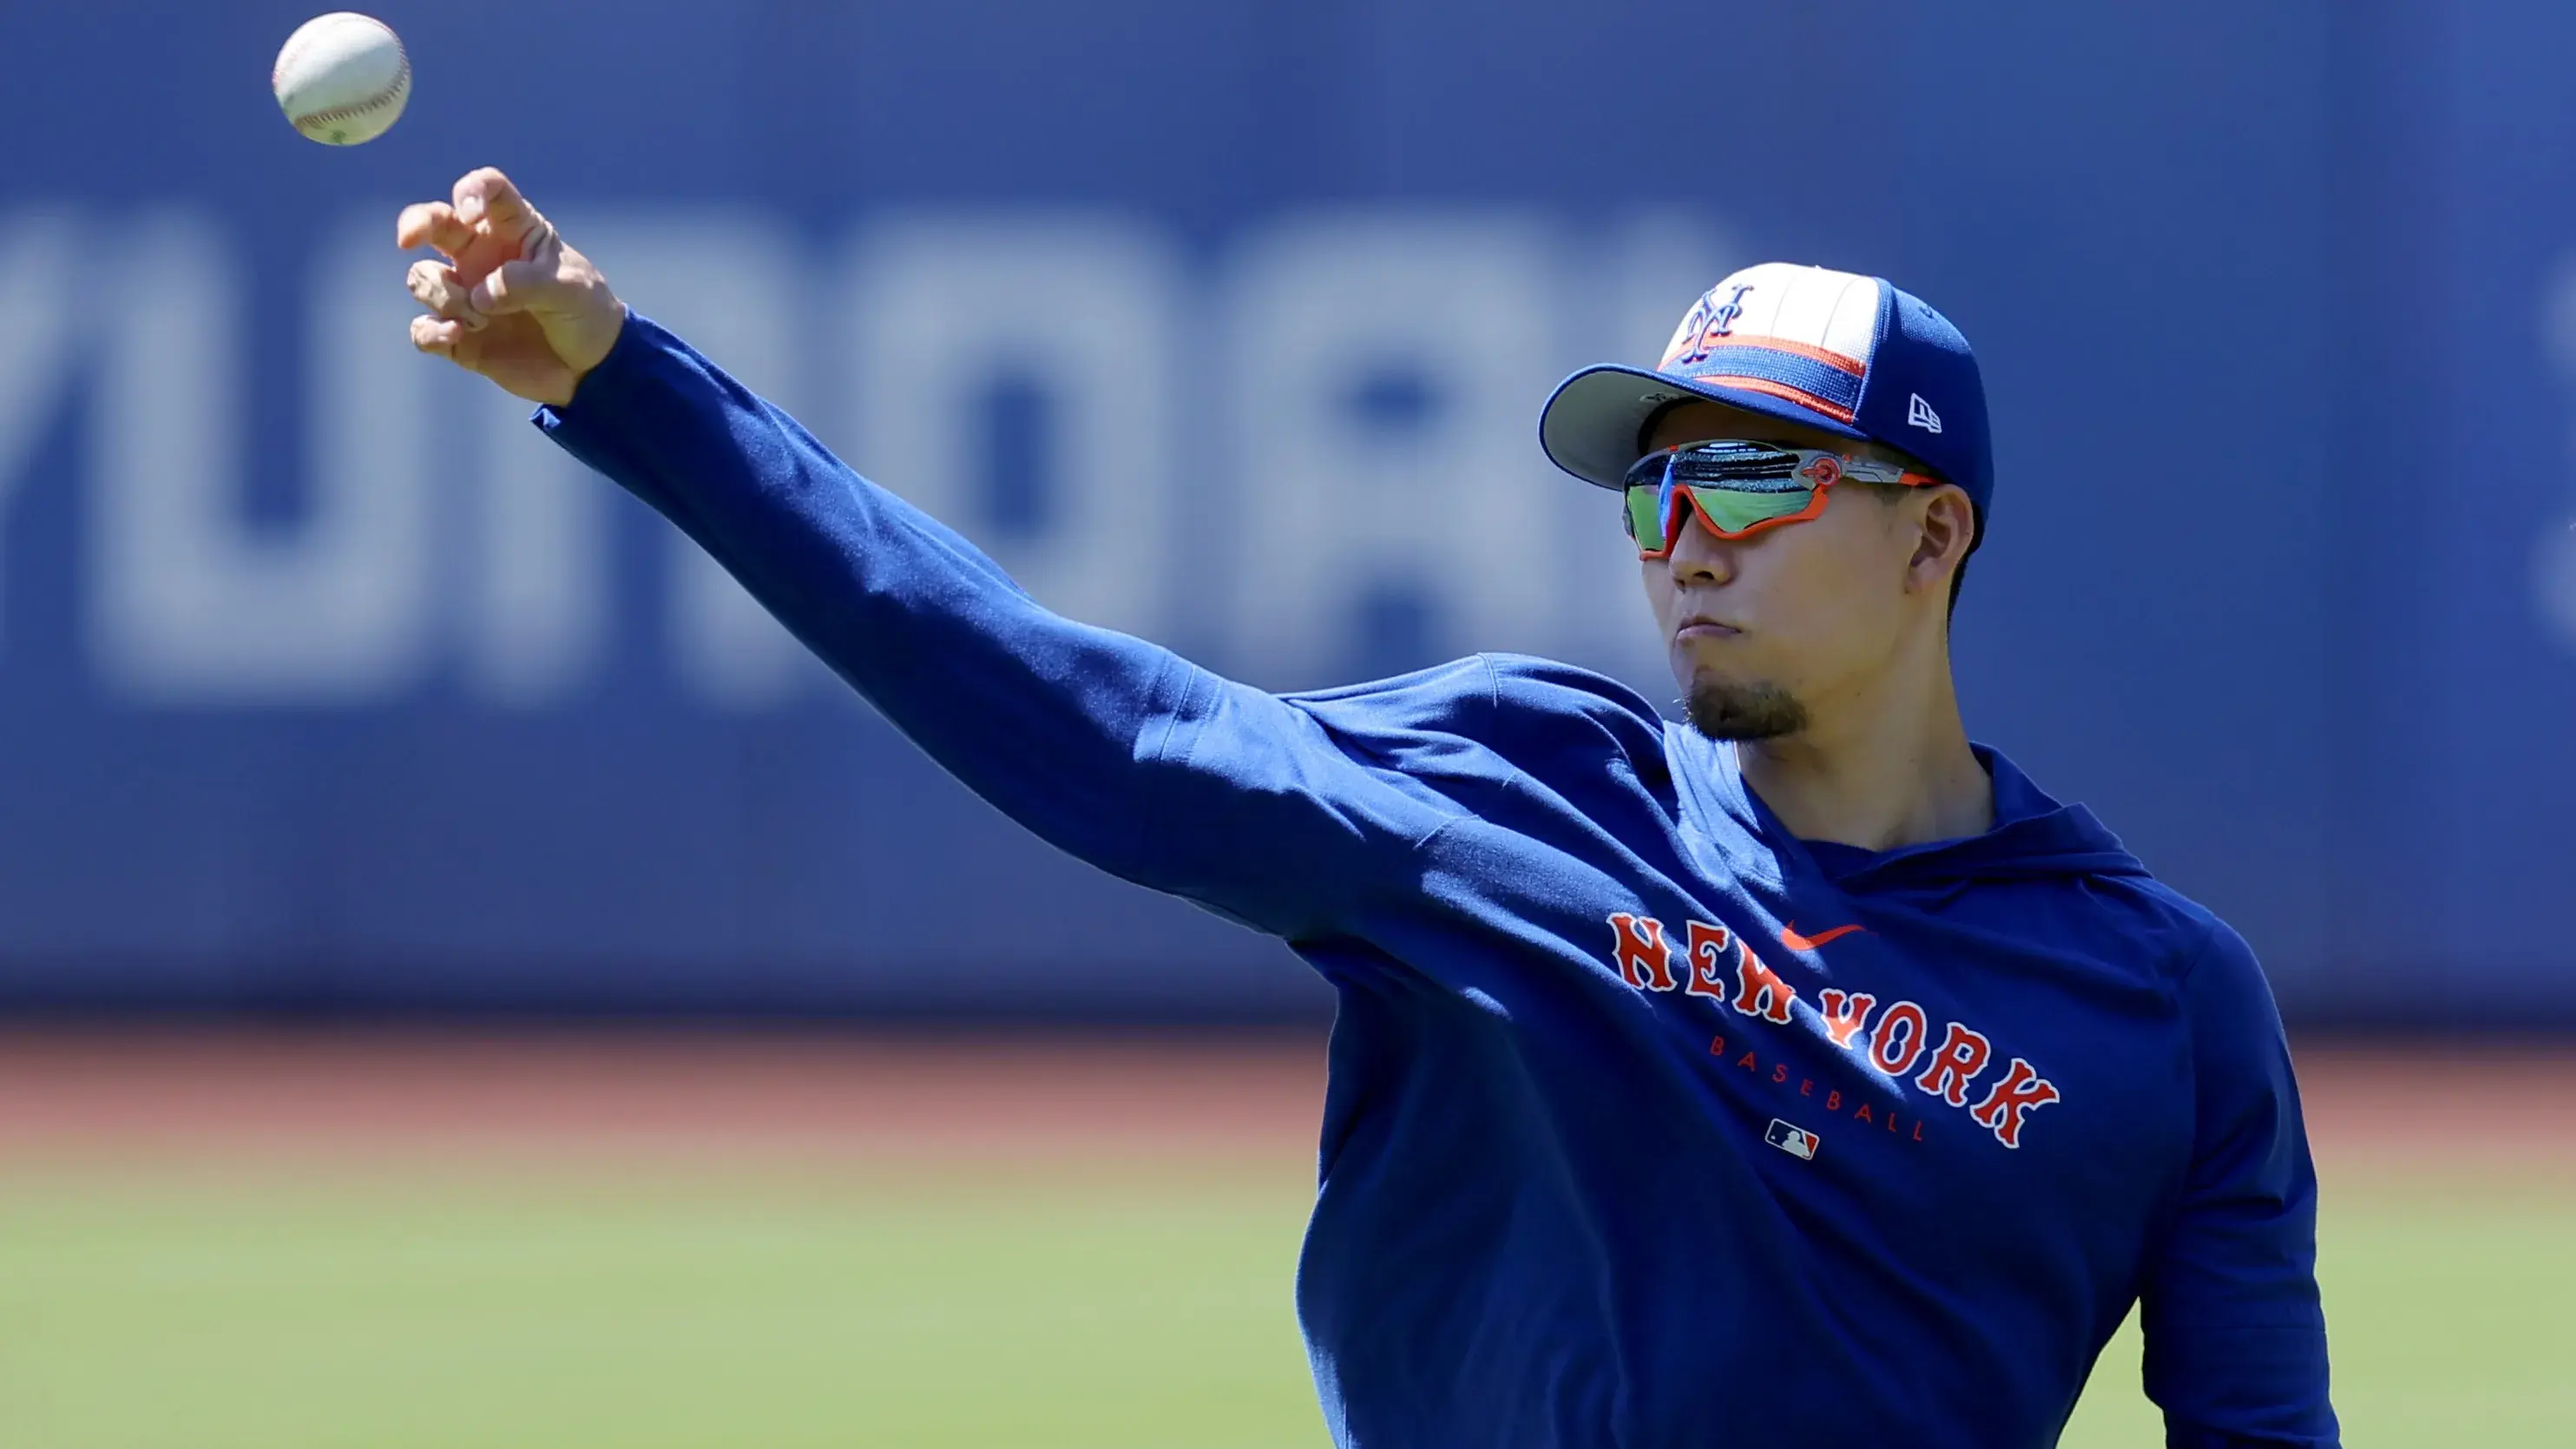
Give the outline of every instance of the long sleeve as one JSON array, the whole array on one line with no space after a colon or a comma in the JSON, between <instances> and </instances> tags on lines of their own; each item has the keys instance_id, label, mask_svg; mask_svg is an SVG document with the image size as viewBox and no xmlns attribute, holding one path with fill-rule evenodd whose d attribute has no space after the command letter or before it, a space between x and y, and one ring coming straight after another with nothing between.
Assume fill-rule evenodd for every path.
<instances>
[{"instance_id":1,"label":"long sleeve","mask_svg":"<svg viewBox=\"0 0 2576 1449\"><path fill-rule=\"evenodd\" d=\"M849 469L800 426L647 318L631 314L615 346L564 408L540 408L535 421L559 444L669 517L902 731L969 787L1056 846L1112 872L1288 937L1325 933L1449 813L1428 790L1365 761L1313 714L1279 697L1223 679L1147 642L1052 615L962 537Z\"/></svg>"},{"instance_id":2,"label":"long sleeve","mask_svg":"<svg viewBox=\"0 0 2576 1449\"><path fill-rule=\"evenodd\" d=\"M2182 987L2193 1034L2196 1121L2194 1158L2179 1215L2152 1268L2142 1297L2146 1392L2164 1411L2172 1449L2252 1449L2253 1445L2329 1449L2340 1441L2329 1399L2325 1325L2314 1273L2316 1185L2286 1043L2268 988L2244 940L2221 924Z\"/></svg>"}]
</instances>

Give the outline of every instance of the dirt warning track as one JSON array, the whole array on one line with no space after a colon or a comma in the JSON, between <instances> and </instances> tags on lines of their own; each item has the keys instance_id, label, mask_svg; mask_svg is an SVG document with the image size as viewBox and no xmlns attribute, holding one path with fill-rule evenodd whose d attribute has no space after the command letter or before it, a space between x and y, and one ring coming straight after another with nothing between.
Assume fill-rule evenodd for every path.
<instances>
[{"instance_id":1,"label":"dirt warning track","mask_svg":"<svg viewBox=\"0 0 2576 1449\"><path fill-rule=\"evenodd\" d=\"M893 1158L1003 1159L1132 1154L1293 1160L1314 1150L1323 1090L1324 1046L1316 1034L1106 1037L888 1035L864 1033L282 1031L0 1029L0 1162L290 1157L379 1158L488 1151L562 1158L725 1156L832 1163ZM2320 1167L2332 1172L2456 1170L2576 1177L2576 1044L2422 1049L2307 1042L2296 1055Z\"/></svg>"},{"instance_id":2,"label":"dirt warning track","mask_svg":"<svg viewBox=\"0 0 2576 1449\"><path fill-rule=\"evenodd\" d=\"M268 1155L380 1156L484 1150L608 1157L706 1154L811 1159L1044 1157L1059 1154L1312 1154L1322 1098L1323 1044L1316 1035L1226 1036L1212 1040L704 1032L238 1032L0 1031L0 1159Z\"/></svg>"}]
</instances>

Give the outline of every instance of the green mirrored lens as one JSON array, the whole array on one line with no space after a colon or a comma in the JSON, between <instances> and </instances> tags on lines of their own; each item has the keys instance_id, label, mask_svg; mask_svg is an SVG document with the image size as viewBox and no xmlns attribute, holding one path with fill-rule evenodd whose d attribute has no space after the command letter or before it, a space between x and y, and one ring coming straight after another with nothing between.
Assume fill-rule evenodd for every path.
<instances>
[{"instance_id":1,"label":"green mirrored lens","mask_svg":"<svg viewBox=\"0 0 2576 1449\"><path fill-rule=\"evenodd\" d=\"M1799 487L1778 491L1756 491L1700 486L1687 489L1707 517L1728 534L1738 533L1760 522L1792 516L1808 508L1815 497L1815 489ZM1629 532L1643 550L1660 553L1671 545L1657 506L1662 491L1657 485L1637 485L1625 490Z\"/></svg>"},{"instance_id":2,"label":"green mirrored lens","mask_svg":"<svg viewBox=\"0 0 2576 1449\"><path fill-rule=\"evenodd\" d=\"M1793 515L1808 507L1815 494L1811 488L1756 492L1710 487L1692 487L1689 491L1708 518L1724 531L1738 532L1759 522Z\"/></svg>"},{"instance_id":3,"label":"green mirrored lens","mask_svg":"<svg viewBox=\"0 0 2576 1449\"><path fill-rule=\"evenodd\" d=\"M1656 504L1661 490L1657 485L1630 486L1626 491L1626 504L1629 532L1643 550L1660 551L1667 546Z\"/></svg>"}]
</instances>

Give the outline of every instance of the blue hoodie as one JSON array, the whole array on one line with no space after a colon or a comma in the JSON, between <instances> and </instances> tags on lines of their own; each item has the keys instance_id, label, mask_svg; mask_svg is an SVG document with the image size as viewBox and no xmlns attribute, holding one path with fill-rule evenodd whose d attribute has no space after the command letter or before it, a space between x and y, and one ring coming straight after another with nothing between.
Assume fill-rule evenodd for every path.
<instances>
[{"instance_id":1,"label":"blue hoodie","mask_svg":"<svg viewBox=\"0 0 2576 1449\"><path fill-rule=\"evenodd\" d=\"M1283 697L1228 681L1146 642L1051 615L959 536L848 470L791 420L639 315L567 407L537 414L555 440L671 518L924 750L985 798L1073 855L1282 937L1339 990L1316 1204L1296 1293L1325 1417L1342 1446L2030 1446L2053 1444L2099 1351L2134 1302L2143 1302L2147 1382L2176 1446L2335 1445L2313 1255L2314 1183L2289 1062L2269 990L2241 938L2159 883L2083 807L2060 805L1989 749L1996 822L1984 835L1881 852L1795 840L1743 785L1733 750L1673 724L1614 681L1541 659L1484 655L1387 681Z\"/></svg>"}]
</instances>

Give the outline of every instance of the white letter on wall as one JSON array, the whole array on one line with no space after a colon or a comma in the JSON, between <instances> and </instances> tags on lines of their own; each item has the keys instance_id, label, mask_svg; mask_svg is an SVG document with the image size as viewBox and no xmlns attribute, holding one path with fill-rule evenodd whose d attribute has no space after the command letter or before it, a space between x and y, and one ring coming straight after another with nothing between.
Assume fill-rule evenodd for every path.
<instances>
[{"instance_id":1,"label":"white letter on wall","mask_svg":"<svg viewBox=\"0 0 2576 1449\"><path fill-rule=\"evenodd\" d=\"M2545 522L2533 548L2532 598L2543 623L2571 652L2576 652L2576 517L2552 517ZM2542 296L2541 327L2543 344L2564 384L2576 384L2576 252L2561 257ZM2567 458L2576 462L2576 428L2567 433Z\"/></svg>"},{"instance_id":2,"label":"white letter on wall","mask_svg":"<svg viewBox=\"0 0 2576 1449\"><path fill-rule=\"evenodd\" d=\"M1584 366L1608 361L1653 367L1675 327L1700 294L1729 272L1740 254L1726 229L1701 213L1656 211L1629 216L1577 250L1564 276L1568 348L1549 369L1551 383ZM1548 645L1569 661L1619 677L1654 698L1669 697L1671 684L1666 652L1640 588L1634 547L1620 526L1618 496L1549 469L1558 478L1556 535L1562 540L1564 596Z\"/></svg>"},{"instance_id":3,"label":"white letter on wall","mask_svg":"<svg viewBox=\"0 0 2576 1449\"><path fill-rule=\"evenodd\" d=\"M591 682L609 644L612 603L608 535L610 485L548 440L530 421L535 405L441 363L470 395L461 400L472 467L458 479L464 552L459 609L464 683L477 698L498 707L533 710L566 701Z\"/></svg>"},{"instance_id":4,"label":"white letter on wall","mask_svg":"<svg viewBox=\"0 0 2576 1449\"><path fill-rule=\"evenodd\" d=\"M1518 216L1364 214L1296 220L1251 241L1235 264L1223 349L1230 403L1208 483L1228 488L1234 501L1220 538L1231 555L1232 666L1262 682L1308 686L1337 681L1339 671L1425 664L1463 649L1549 647L1560 550L1549 531L1560 485L1535 448L1535 412L1551 384L1558 294L1544 231Z\"/></svg>"},{"instance_id":5,"label":"white letter on wall","mask_svg":"<svg viewBox=\"0 0 2576 1449\"><path fill-rule=\"evenodd\" d=\"M631 306L663 324L748 387L791 412L805 405L796 309L807 268L781 227L759 214L718 210L585 213L563 224ZM666 624L674 665L682 682L704 700L733 709L767 708L792 695L817 668L798 642L692 540L675 534L670 541ZM614 485L585 477L593 493Z\"/></svg>"},{"instance_id":6,"label":"white letter on wall","mask_svg":"<svg viewBox=\"0 0 2576 1449\"><path fill-rule=\"evenodd\" d=\"M242 462L243 270L227 240L203 217L163 214L131 232L106 309L104 368L92 421L91 632L101 678L141 700L177 703L335 703L377 698L415 678L426 660L432 539L429 535L427 362L408 347L404 327L415 308L389 266L379 224L348 227L320 254L307 299L304 416L310 485L292 524L262 528L243 516ZM264 452L257 466L281 466Z\"/></svg>"},{"instance_id":7,"label":"white letter on wall","mask_svg":"<svg viewBox=\"0 0 2576 1449\"><path fill-rule=\"evenodd\" d=\"M1071 217L1006 221L913 219L872 228L854 250L845 319L853 394L845 433L851 456L864 473L966 535L1047 606L1086 623L1151 633L1162 621L1173 532L1168 514L1178 265L1160 239L1128 221Z\"/></svg>"},{"instance_id":8,"label":"white letter on wall","mask_svg":"<svg viewBox=\"0 0 2576 1449\"><path fill-rule=\"evenodd\" d=\"M534 405L471 379L474 395L465 402L478 465L460 482L472 490L466 502L467 578L461 600L465 682L480 699L507 708L536 708L564 701L589 682L606 649L611 605L607 542L608 484L555 446L529 421Z\"/></svg>"},{"instance_id":9,"label":"white letter on wall","mask_svg":"<svg viewBox=\"0 0 2576 1449\"><path fill-rule=\"evenodd\" d=\"M496 703L530 706L562 700L586 683L607 651L613 598L609 522L616 514L615 485L592 474L528 423L530 404L506 397L485 399L476 413L484 461L475 553L479 563L468 619L469 678ZM584 211L575 207L560 221L632 306L673 330L749 386L788 407L798 379L789 305L800 269L792 247L766 218L722 211ZM674 670L695 695L723 705L748 709L775 702L793 687L803 659L797 643L691 540L670 539L665 616Z\"/></svg>"},{"instance_id":10,"label":"white letter on wall","mask_svg":"<svg viewBox=\"0 0 2576 1449\"><path fill-rule=\"evenodd\" d=\"M72 303L80 293L80 255L75 221L68 213L30 210L0 220L0 519L5 519L8 497L24 481L30 454L52 413L73 363L75 338Z\"/></svg>"}]
</instances>

